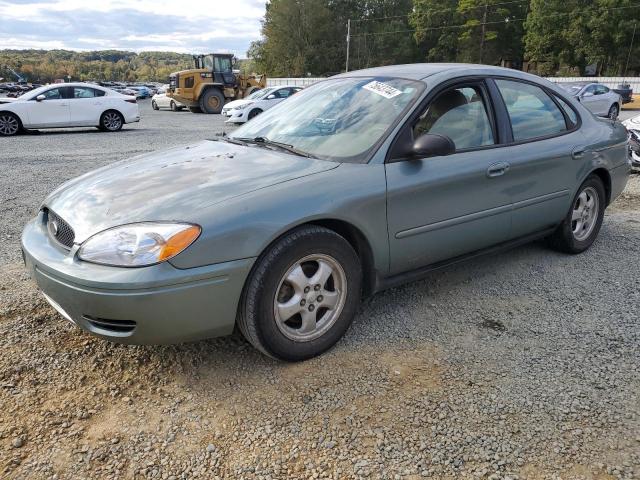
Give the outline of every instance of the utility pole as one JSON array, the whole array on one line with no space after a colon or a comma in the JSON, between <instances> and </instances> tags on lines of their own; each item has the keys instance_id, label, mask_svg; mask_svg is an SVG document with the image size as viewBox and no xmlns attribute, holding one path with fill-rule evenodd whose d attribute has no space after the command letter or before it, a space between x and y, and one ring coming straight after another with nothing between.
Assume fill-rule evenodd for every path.
<instances>
[{"instance_id":1,"label":"utility pole","mask_svg":"<svg viewBox=\"0 0 640 480\"><path fill-rule=\"evenodd\" d=\"M345 71L348 72L349 70L349 63L350 43L350 29L351 21L352 20L348 19L347 26L346 48L346 67Z\"/></svg>"},{"instance_id":2,"label":"utility pole","mask_svg":"<svg viewBox=\"0 0 640 480\"><path fill-rule=\"evenodd\" d=\"M631 41L628 53L628 55L625 67L624 73L624 77L626 78L630 57L632 50L635 37L637 23L635 21L634 23L634 27Z\"/></svg>"},{"instance_id":3,"label":"utility pole","mask_svg":"<svg viewBox=\"0 0 640 480\"><path fill-rule=\"evenodd\" d=\"M483 49L485 41L485 32L487 16L487 12L488 6L486 1L485 0L483 16L481 27L480 51L480 54L479 63L482 64L483 58Z\"/></svg>"}]
</instances>

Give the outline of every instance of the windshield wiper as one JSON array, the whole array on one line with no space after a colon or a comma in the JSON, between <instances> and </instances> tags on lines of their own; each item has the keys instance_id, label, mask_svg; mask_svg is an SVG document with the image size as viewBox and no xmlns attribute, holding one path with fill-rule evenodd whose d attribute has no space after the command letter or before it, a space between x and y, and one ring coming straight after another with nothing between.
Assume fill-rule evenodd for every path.
<instances>
[{"instance_id":1,"label":"windshield wiper","mask_svg":"<svg viewBox=\"0 0 640 480\"><path fill-rule=\"evenodd\" d=\"M234 139L239 141L278 148L297 155L309 158L317 158L317 157L307 152L300 150L296 148L292 145L270 140L266 137L258 136L260 137L248 138L240 138L234 137Z\"/></svg>"}]
</instances>

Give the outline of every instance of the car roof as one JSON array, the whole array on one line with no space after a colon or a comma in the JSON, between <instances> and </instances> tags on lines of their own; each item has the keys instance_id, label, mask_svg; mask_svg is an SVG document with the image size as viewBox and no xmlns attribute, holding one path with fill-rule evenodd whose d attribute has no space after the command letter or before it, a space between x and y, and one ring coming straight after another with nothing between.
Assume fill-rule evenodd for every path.
<instances>
[{"instance_id":1,"label":"car roof","mask_svg":"<svg viewBox=\"0 0 640 480\"><path fill-rule=\"evenodd\" d=\"M453 63L414 63L370 68L343 73L330 78L363 77L365 76L370 77L374 76L403 78L413 80L424 80L428 77L437 74L448 72L453 73L463 71L470 74L510 76L516 78L535 79L540 81L541 77L512 69L479 64Z\"/></svg>"}]
</instances>

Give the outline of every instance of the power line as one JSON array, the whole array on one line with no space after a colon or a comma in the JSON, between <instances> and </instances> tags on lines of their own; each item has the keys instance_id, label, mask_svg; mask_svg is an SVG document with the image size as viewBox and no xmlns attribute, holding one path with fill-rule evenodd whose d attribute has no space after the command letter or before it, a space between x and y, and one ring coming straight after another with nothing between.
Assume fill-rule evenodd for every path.
<instances>
[{"instance_id":1,"label":"power line","mask_svg":"<svg viewBox=\"0 0 640 480\"><path fill-rule=\"evenodd\" d=\"M459 11L457 7L450 8L446 9L436 10L429 10L428 12L424 12L417 13L417 15L421 15L425 13L434 14L440 13L455 12L461 12L459 13L467 12L473 10L481 9L485 8L485 4L473 7L469 7ZM375 17L371 18L353 19L350 21L355 22L363 22L388 19L405 18L416 14L415 12L414 13L392 16ZM487 4L486 7L492 7L511 4L524 3L532 1L530 0L513 0L509 1L491 4Z\"/></svg>"},{"instance_id":2,"label":"power line","mask_svg":"<svg viewBox=\"0 0 640 480\"><path fill-rule=\"evenodd\" d=\"M471 28L480 27L488 25L503 24L527 20L527 16L523 18L507 18L503 20L486 22L482 22L471 24L448 25L433 27L428 27L420 29L411 29L382 32L370 32L358 34L352 34L351 37L385 35L403 33L413 33L437 30L452 29ZM535 17L538 19L545 19L554 18L562 16L573 15L573 12L562 12L557 14ZM640 8L640 4L628 5L629 6L607 8L606 13L614 10L620 10L632 8Z\"/></svg>"}]
</instances>

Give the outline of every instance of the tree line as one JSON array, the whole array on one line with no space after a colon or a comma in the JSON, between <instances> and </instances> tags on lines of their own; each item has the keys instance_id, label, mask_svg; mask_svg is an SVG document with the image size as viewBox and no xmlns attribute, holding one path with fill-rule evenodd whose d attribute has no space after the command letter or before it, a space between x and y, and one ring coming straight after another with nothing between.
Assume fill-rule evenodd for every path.
<instances>
[{"instance_id":1,"label":"tree line","mask_svg":"<svg viewBox=\"0 0 640 480\"><path fill-rule=\"evenodd\" d=\"M274 76L324 75L344 70L346 66L347 46L347 23L350 18L349 68L354 69L381 65L416 62L467 62L509 66L544 75L583 75L587 73L605 75L635 75L640 69L640 27L630 52L636 22L640 20L640 4L634 0L271 0L267 4L262 26L262 38L251 44L248 54L252 69Z\"/></svg>"},{"instance_id":2,"label":"tree line","mask_svg":"<svg viewBox=\"0 0 640 480\"><path fill-rule=\"evenodd\" d=\"M16 81L15 77L9 68L24 76L31 83L48 83L58 79L70 78L75 81L95 80L100 81L121 81L134 82L139 81L168 82L169 73L193 67L193 61L191 55L169 52L143 52L139 53L114 50L79 52L64 50L0 50L0 77L4 77L6 81Z\"/></svg>"}]
</instances>

